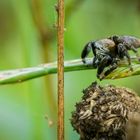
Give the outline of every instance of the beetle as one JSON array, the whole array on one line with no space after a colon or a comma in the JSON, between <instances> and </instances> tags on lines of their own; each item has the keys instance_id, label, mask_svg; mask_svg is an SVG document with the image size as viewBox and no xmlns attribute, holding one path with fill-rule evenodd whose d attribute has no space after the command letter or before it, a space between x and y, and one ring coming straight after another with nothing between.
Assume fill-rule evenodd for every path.
<instances>
[{"instance_id":1,"label":"beetle","mask_svg":"<svg viewBox=\"0 0 140 140\"><path fill-rule=\"evenodd\" d=\"M96 68L97 68L97 77L101 80L106 76L112 72L112 71L118 67L118 61L119 61L125 57L127 58L129 66L130 66L130 70L132 71L130 55L129 56L128 50L131 50L136 53L137 57L139 57L139 55L137 49L138 48L140 47L140 39L137 38L132 36L119 36L115 35L105 39L104 39L93 41L88 42L85 46L81 54L81 56L83 63L86 63L86 61L85 59L91 50L92 50L93 54L94 54L93 61L93 67ZM104 69L109 66L111 67L103 73Z\"/></svg>"}]
</instances>

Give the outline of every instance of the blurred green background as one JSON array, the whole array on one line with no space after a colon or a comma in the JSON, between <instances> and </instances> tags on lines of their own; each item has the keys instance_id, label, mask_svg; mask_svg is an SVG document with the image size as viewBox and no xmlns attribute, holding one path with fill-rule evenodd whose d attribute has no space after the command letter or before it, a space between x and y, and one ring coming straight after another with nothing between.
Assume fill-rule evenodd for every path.
<instances>
[{"instance_id":1,"label":"blurred green background","mask_svg":"<svg viewBox=\"0 0 140 140\"><path fill-rule=\"evenodd\" d=\"M54 6L57 2L56 0L0 0L0 70L14 69L18 68L35 66L44 63L56 61L57 56L56 27L57 15ZM57 118L57 78L55 74L53 75L47 76L19 84L0 86L0 140L57 140ZM107 37L115 34L122 35L132 35L140 37L140 4L139 0L106 0L67 0L65 3L66 18L65 19L65 60L77 59L80 58L80 54L83 47L88 41ZM71 113L74 109L74 104L79 101L82 95L81 91L85 88L92 82L96 80L96 70L87 70L83 71L65 73L65 140L78 140L79 136L73 130L70 123ZM128 78L116 80L104 80L99 84L114 84L120 86L125 86L131 88L139 93L140 87L139 85L140 81L140 76L136 76Z\"/></svg>"}]
</instances>

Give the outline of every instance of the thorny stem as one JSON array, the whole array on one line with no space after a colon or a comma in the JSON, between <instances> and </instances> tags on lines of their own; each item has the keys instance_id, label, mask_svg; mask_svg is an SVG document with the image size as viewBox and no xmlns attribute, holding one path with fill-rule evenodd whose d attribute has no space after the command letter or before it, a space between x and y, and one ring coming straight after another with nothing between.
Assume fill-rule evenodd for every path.
<instances>
[{"instance_id":1,"label":"thorny stem","mask_svg":"<svg viewBox=\"0 0 140 140\"><path fill-rule=\"evenodd\" d=\"M57 62L53 62L53 63L44 64L34 67L28 68L24 68L12 70L2 71L0 73L0 85L7 84L18 83L29 80L35 78L51 74L53 74L57 73ZM104 79L113 79L122 78L135 75L140 75L140 63L137 59L136 57L133 57L131 58L132 62L133 71L130 71L127 60L121 61L120 60L119 65L117 69L113 71L110 75L109 75ZM82 59L79 59L67 61L64 62L64 72L76 71L85 70L89 70L94 69L92 66L92 58L88 58L87 60L87 64L83 64L81 60Z\"/></svg>"}]
</instances>

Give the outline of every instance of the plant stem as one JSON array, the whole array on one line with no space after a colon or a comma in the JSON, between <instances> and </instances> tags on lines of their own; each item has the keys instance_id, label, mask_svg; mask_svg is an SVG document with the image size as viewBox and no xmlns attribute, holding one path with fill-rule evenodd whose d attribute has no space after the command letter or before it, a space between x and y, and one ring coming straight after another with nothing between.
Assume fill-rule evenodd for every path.
<instances>
[{"instance_id":1,"label":"plant stem","mask_svg":"<svg viewBox=\"0 0 140 140\"><path fill-rule=\"evenodd\" d=\"M57 139L60 140L64 140L64 0L58 0L58 8L57 12L58 14L57 31L57 44L58 48L57 52L57 56L58 64L57 62L58 72L58 79L57 83L58 87L58 114L57 131L57 137L58 135Z\"/></svg>"},{"instance_id":2,"label":"plant stem","mask_svg":"<svg viewBox=\"0 0 140 140\"><path fill-rule=\"evenodd\" d=\"M54 63L42 64L41 65L34 67L28 68L14 69L16 70L1 71L0 74L0 85L5 84L19 83L25 81L35 78L51 74L57 73L57 62L52 62ZM112 74L115 75L119 74L121 71L123 69L131 72L131 75L129 72L129 75L123 75L123 77L126 76L139 75L140 73L140 63L137 59L136 57L131 57L133 70L132 73L129 69L127 60L120 61L118 65L119 65L117 69L112 72L111 74L106 77L106 79L112 79L113 77ZM83 64L81 60L82 59L79 59L67 61L64 62L64 72L76 71L85 70L94 69L92 66L92 58L88 58L87 60L87 64ZM121 74L120 77L117 76L116 78L122 78ZM137 70L136 68L137 66ZM115 76L114 78L115 80ZM116 74L113 74L114 73Z\"/></svg>"}]
</instances>

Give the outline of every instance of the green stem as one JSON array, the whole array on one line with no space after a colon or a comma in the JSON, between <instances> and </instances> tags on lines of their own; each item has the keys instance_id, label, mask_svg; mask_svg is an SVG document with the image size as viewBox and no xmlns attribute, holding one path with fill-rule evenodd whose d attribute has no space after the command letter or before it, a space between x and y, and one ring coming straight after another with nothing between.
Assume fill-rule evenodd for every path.
<instances>
[{"instance_id":1,"label":"green stem","mask_svg":"<svg viewBox=\"0 0 140 140\"><path fill-rule=\"evenodd\" d=\"M40 77L45 75L57 73L57 62L53 62L55 63L42 64L38 66L29 68L24 68L12 70L5 71L1 71L0 74L0 83L1 85L4 84L18 83L35 78ZM120 61L118 65L120 66L105 78L106 79L113 79L122 78L135 75L139 75L140 73L140 63L135 56L131 58L132 62L132 65L133 71L130 71L127 60ZM79 59L67 61L64 62L64 71L66 72L73 71L86 70L90 69L94 69L92 66L92 58L88 58L87 60L87 64L83 64L81 60L82 59Z\"/></svg>"}]
</instances>

